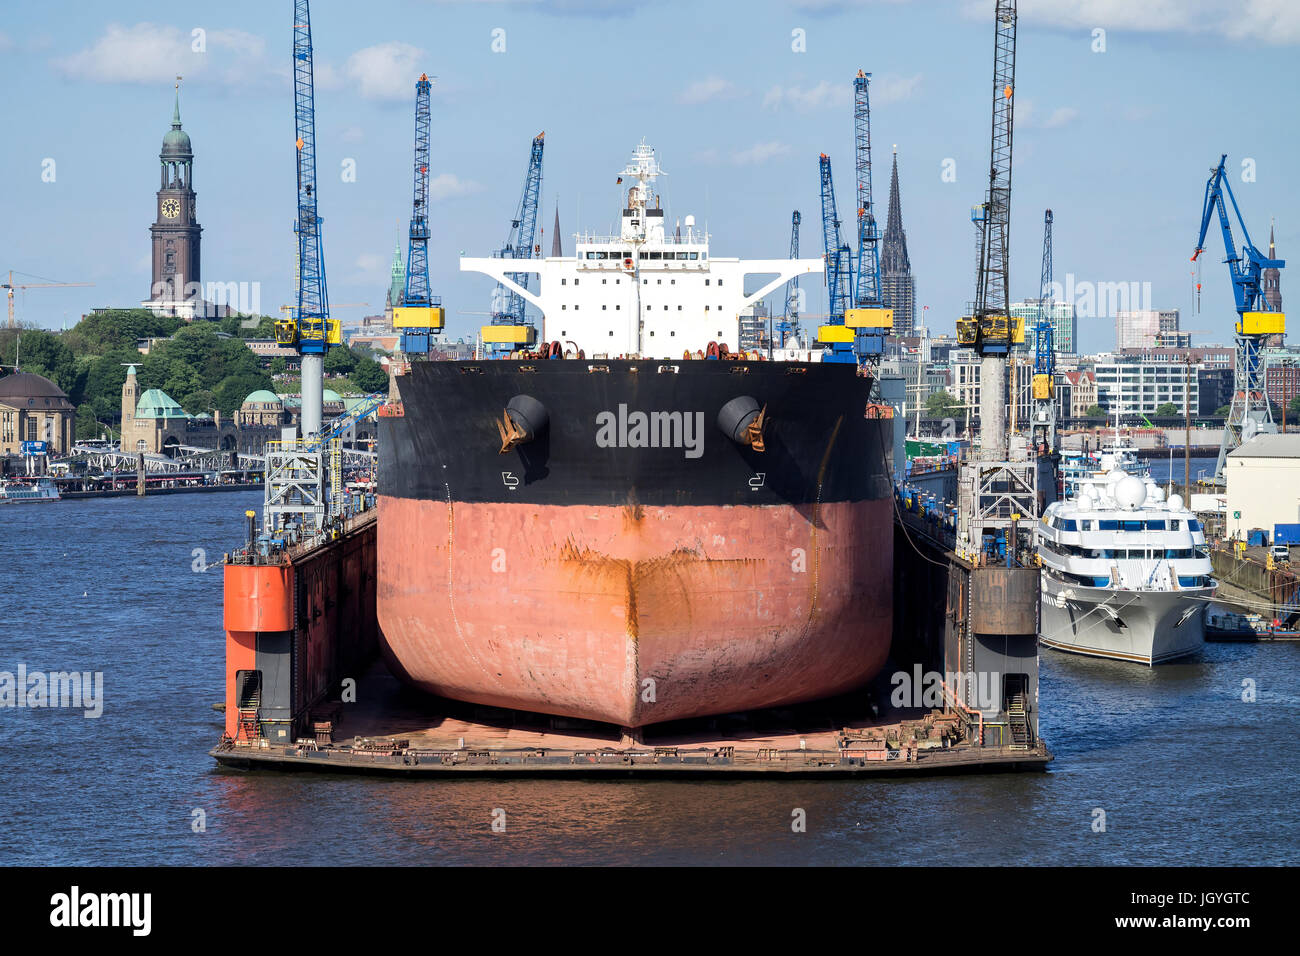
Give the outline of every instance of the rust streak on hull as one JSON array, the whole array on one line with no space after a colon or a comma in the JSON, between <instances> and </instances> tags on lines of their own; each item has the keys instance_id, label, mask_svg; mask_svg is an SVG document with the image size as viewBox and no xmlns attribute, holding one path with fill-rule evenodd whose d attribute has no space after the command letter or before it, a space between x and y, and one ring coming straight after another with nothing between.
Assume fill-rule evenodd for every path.
<instances>
[{"instance_id":1,"label":"rust streak on hull","mask_svg":"<svg viewBox=\"0 0 1300 956\"><path fill-rule=\"evenodd\" d=\"M888 652L891 627L890 501L822 503L811 525L794 506L607 506L456 502L453 526L448 502L381 497L378 556L378 614L386 657L407 680L433 694L490 705L605 721L626 727L816 699L859 687L878 672Z\"/></svg>"}]
</instances>

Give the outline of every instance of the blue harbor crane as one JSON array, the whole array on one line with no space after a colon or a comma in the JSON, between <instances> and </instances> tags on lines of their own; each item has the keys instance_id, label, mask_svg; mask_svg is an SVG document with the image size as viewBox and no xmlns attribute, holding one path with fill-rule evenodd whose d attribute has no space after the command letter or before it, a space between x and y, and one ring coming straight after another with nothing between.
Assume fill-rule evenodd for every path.
<instances>
[{"instance_id":1,"label":"blue harbor crane","mask_svg":"<svg viewBox=\"0 0 1300 956\"><path fill-rule=\"evenodd\" d=\"M1044 215L1044 232L1041 277L1035 328L1035 355L1032 382L1033 411L1032 428L1034 444L1040 454L1051 455L1056 451L1055 349L1051 294L1053 269L1052 246L1053 212L1048 208Z\"/></svg>"},{"instance_id":2,"label":"blue harbor crane","mask_svg":"<svg viewBox=\"0 0 1300 956\"><path fill-rule=\"evenodd\" d=\"M789 283L783 316L777 327L781 337L781 348L785 347L787 339L798 332L799 314L799 284L797 276ZM799 256L799 233L801 222L801 212L795 209L792 214L789 258L795 261Z\"/></svg>"},{"instance_id":3,"label":"blue harbor crane","mask_svg":"<svg viewBox=\"0 0 1300 956\"><path fill-rule=\"evenodd\" d=\"M544 131L534 138L531 145L529 162L521 198L505 244L498 255L502 258L529 259L541 254L540 246L535 244L536 229L542 174ZM526 340L518 337L528 325L525 300L519 293L509 290L503 285L498 285L495 302L502 303L500 311L493 311L492 325L517 327L509 336L509 343L493 343L514 346L532 344L536 332L527 333ZM509 278L523 288L528 288L528 272L510 273Z\"/></svg>"},{"instance_id":4,"label":"blue harbor crane","mask_svg":"<svg viewBox=\"0 0 1300 956\"><path fill-rule=\"evenodd\" d=\"M885 338L892 328L892 310L884 310L881 295L881 279L878 226L874 211L872 188L869 83L870 73L859 70L854 81L854 108L858 237L857 266L853 295L854 308L846 312L846 323L855 329L855 348L859 356L876 361L883 355Z\"/></svg>"},{"instance_id":5,"label":"blue harbor crane","mask_svg":"<svg viewBox=\"0 0 1300 956\"><path fill-rule=\"evenodd\" d=\"M295 226L298 242L298 295L295 313L277 321L275 333L278 344L293 345L301 356L302 386L302 430L305 437L321 431L324 352L332 345L341 341L338 321L329 319L329 314L318 202L314 113L313 55L309 0L295 0L293 61L297 160L297 217Z\"/></svg>"},{"instance_id":6,"label":"blue harbor crane","mask_svg":"<svg viewBox=\"0 0 1300 956\"><path fill-rule=\"evenodd\" d=\"M828 154L822 153L820 159L821 201L828 298L828 323L819 328L818 342L831 345L831 353L826 360L840 362L857 362L853 347L854 339L853 330L845 326L845 314L850 304L850 288L852 280L852 248L841 241L840 226L834 195L831 162Z\"/></svg>"},{"instance_id":7,"label":"blue harbor crane","mask_svg":"<svg viewBox=\"0 0 1300 956\"><path fill-rule=\"evenodd\" d=\"M431 82L425 73L416 81L415 126L412 213L409 230L408 263L401 305L393 308L393 326L401 332L401 351L409 355L428 355L431 334L443 327L444 316L440 297L431 296L428 263L429 220L428 216L430 148L430 102Z\"/></svg>"},{"instance_id":8,"label":"blue harbor crane","mask_svg":"<svg viewBox=\"0 0 1300 956\"><path fill-rule=\"evenodd\" d=\"M1285 333L1285 314L1274 310L1261 288L1262 270L1283 268L1286 261L1267 257L1258 250L1251 240L1225 171L1226 153L1217 167L1212 170L1206 186L1201 224L1193 262L1202 254L1212 216L1217 212L1233 289L1238 320L1235 326L1234 390L1229 415L1225 423L1215 473L1215 478L1222 478L1227 454L1258 432L1272 432L1276 429L1264 387L1264 371L1261 349L1269 337ZM1225 192L1231 203L1245 243L1238 252L1224 200Z\"/></svg>"},{"instance_id":9,"label":"blue harbor crane","mask_svg":"<svg viewBox=\"0 0 1300 956\"><path fill-rule=\"evenodd\" d=\"M979 255L976 280L977 288L971 315L957 319L958 344L972 347L981 359L980 431L981 457L991 461L1005 460L1008 452L1007 411L1007 357L1012 345L1023 341L1023 327L1009 317L1008 278L1017 9L1015 0L997 0L995 15L995 40L992 97L992 131L989 186L985 201L972 216L979 230Z\"/></svg>"}]
</instances>

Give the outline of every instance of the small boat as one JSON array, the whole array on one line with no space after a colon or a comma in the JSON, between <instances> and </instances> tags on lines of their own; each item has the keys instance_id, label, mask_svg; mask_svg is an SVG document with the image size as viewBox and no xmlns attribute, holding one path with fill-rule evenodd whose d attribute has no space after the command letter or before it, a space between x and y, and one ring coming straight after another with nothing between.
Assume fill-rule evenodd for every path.
<instances>
[{"instance_id":1,"label":"small boat","mask_svg":"<svg viewBox=\"0 0 1300 956\"><path fill-rule=\"evenodd\" d=\"M1257 613L1244 614L1217 607L1210 606L1205 613L1205 640L1215 642L1287 641L1300 640L1300 630L1284 627L1276 620L1269 622Z\"/></svg>"},{"instance_id":2,"label":"small boat","mask_svg":"<svg viewBox=\"0 0 1300 956\"><path fill-rule=\"evenodd\" d=\"M57 501L61 496L55 483L50 478L41 478L33 482L9 481L0 482L0 503L24 502Z\"/></svg>"}]
</instances>

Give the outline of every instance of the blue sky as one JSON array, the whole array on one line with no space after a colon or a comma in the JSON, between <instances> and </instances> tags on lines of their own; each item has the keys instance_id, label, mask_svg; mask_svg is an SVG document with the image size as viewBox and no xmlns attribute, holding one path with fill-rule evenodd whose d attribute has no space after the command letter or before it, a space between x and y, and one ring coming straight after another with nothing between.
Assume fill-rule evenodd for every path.
<instances>
[{"instance_id":1,"label":"blue sky","mask_svg":"<svg viewBox=\"0 0 1300 956\"><path fill-rule=\"evenodd\" d=\"M668 176L660 181L669 220L691 214L709 223L715 255L785 256L792 208L803 211L803 254L820 254L817 155L832 155L842 219L852 219L852 78L860 67L872 72L875 193L883 221L891 146L898 143L904 219L919 296L933 330L950 332L974 290L974 236L968 213L987 187L992 0L813 0L751 3L461 0L318 0L313 5L321 207L331 302L371 304L335 313L347 319L382 307L394 243L409 218L413 85L421 70L434 76L431 284L444 298L452 334L471 334L490 302L491 280L458 271L458 254L486 255L502 244L521 190L531 136L547 130L542 211L546 250L557 200L568 252L574 230L611 228L620 204L615 178L642 136L656 148ZM0 29L4 146L0 154L0 269L96 286L18 293L19 318L58 328L95 306L136 304L147 295L157 153L170 119L174 75L183 73L181 113L194 144L204 281L260 283L262 312L273 313L293 297L294 136L290 74L291 0L188 2L9 0ZM1234 308L1216 226L1208 241L1201 315L1190 315L1193 250L1208 169L1227 151L1235 190L1257 245L1265 246L1270 217L1276 217L1279 255L1300 254L1296 110L1300 4L1281 0L1020 0L1011 277L1014 298L1037 294L1043 208L1054 209L1056 272L1084 282L1151 282L1153 307L1184 309L1183 328L1209 330L1196 341L1229 341ZM1113 320L1106 316L1081 318L1081 345L1090 351L1113 345ZM824 312L824 291L815 287L807 307ZM356 182L341 181L346 160L355 161ZM1253 160L1254 182L1241 181L1244 159ZM956 182L942 180L946 160L955 161ZM55 181L41 181L47 159L54 159ZM505 52L492 52L497 29L504 30ZM795 30L803 30L806 51L793 50Z\"/></svg>"}]
</instances>

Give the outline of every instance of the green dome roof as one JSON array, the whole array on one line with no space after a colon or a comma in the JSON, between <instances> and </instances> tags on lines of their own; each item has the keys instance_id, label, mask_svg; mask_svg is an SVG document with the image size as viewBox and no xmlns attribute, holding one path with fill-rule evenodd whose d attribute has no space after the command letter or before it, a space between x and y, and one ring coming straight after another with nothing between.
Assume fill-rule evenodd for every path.
<instances>
[{"instance_id":1,"label":"green dome roof","mask_svg":"<svg viewBox=\"0 0 1300 956\"><path fill-rule=\"evenodd\" d=\"M256 403L265 403L278 404L282 405L282 401L280 397L271 391L263 389L259 389L248 395L245 399L243 404Z\"/></svg>"},{"instance_id":2,"label":"green dome roof","mask_svg":"<svg viewBox=\"0 0 1300 956\"><path fill-rule=\"evenodd\" d=\"M334 390L326 388L322 392L322 403L342 403L343 399L341 395Z\"/></svg>"},{"instance_id":3,"label":"green dome roof","mask_svg":"<svg viewBox=\"0 0 1300 956\"><path fill-rule=\"evenodd\" d=\"M190 417L173 399L160 389L147 389L142 395L137 405L136 418L141 419L182 419Z\"/></svg>"}]
</instances>

